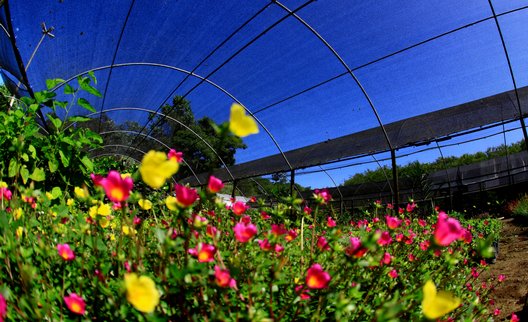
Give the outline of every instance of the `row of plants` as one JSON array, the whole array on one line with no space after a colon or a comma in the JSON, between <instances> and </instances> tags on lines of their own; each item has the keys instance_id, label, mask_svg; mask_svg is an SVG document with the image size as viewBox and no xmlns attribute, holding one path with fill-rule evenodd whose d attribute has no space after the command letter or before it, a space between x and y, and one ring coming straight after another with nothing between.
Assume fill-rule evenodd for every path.
<instances>
[{"instance_id":1,"label":"row of plants","mask_svg":"<svg viewBox=\"0 0 528 322\"><path fill-rule=\"evenodd\" d=\"M291 196L270 208L257 200L251 206L239 201L225 204L215 197L225 184L211 175L207 187L199 189L172 183L171 178L179 171L183 156L181 152L147 152L136 172L128 173L111 170L105 173L89 175L81 146L73 146L74 156L56 181L46 171L41 181L21 174L24 165L29 169L42 168L43 156L37 155L33 164L19 162L12 175L3 173L0 185L0 267L0 320L97 320L158 321L190 320L194 321L365 320L388 321L429 319L466 320L490 320L501 311L493 303L493 289L506 277L481 274L489 268L484 258L493 256L492 242L498 238L500 223L492 218L486 221L467 221L459 214L447 214L439 209L429 214L420 214L413 202L402 208L376 203L370 212L351 220L337 217L329 205L332 198L327 190L316 190L311 205ZM241 106L233 104L229 122L214 128L218 137L234 134L240 138L258 132L258 127ZM24 149L14 149L11 157L25 162ZM45 94L41 102L56 107L52 94ZM87 174L70 178L76 170ZM86 88L86 80L79 79L80 88ZM25 141L25 132L18 135ZM98 93L90 86L88 92Z\"/></svg>"}]
</instances>

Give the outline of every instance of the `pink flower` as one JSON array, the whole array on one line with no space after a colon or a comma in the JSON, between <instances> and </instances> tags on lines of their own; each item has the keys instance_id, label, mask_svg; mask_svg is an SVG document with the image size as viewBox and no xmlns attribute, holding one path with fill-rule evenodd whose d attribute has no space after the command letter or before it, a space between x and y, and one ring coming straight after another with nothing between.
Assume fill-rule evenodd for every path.
<instances>
[{"instance_id":1,"label":"pink flower","mask_svg":"<svg viewBox=\"0 0 528 322\"><path fill-rule=\"evenodd\" d=\"M359 258L363 256L367 252L366 248L362 246L360 239L356 237L351 237L350 240L350 246L345 249L345 251L346 255L356 257L354 258Z\"/></svg>"},{"instance_id":2,"label":"pink flower","mask_svg":"<svg viewBox=\"0 0 528 322\"><path fill-rule=\"evenodd\" d=\"M261 219L264 220L270 219L271 217L267 212L263 211L261 211Z\"/></svg>"},{"instance_id":3,"label":"pink flower","mask_svg":"<svg viewBox=\"0 0 528 322\"><path fill-rule=\"evenodd\" d=\"M312 209L310 207L306 206L303 208L303 211L305 214L310 215L312 213Z\"/></svg>"},{"instance_id":4,"label":"pink flower","mask_svg":"<svg viewBox=\"0 0 528 322\"><path fill-rule=\"evenodd\" d=\"M315 189L314 192L314 197L317 203L321 204L325 204L329 202L332 198L332 197L327 189L321 189L323 190Z\"/></svg>"},{"instance_id":5,"label":"pink flower","mask_svg":"<svg viewBox=\"0 0 528 322\"><path fill-rule=\"evenodd\" d=\"M427 224L427 222L426 221L422 219L418 219L418 223L421 227L425 227Z\"/></svg>"},{"instance_id":6,"label":"pink flower","mask_svg":"<svg viewBox=\"0 0 528 322\"><path fill-rule=\"evenodd\" d=\"M520 320L516 314L514 313L513 312L510 320L510 322L520 322Z\"/></svg>"},{"instance_id":7,"label":"pink flower","mask_svg":"<svg viewBox=\"0 0 528 322\"><path fill-rule=\"evenodd\" d=\"M440 212L438 216L438 220L434 234L434 238L436 243L441 246L447 246L459 238L463 232L459 221L453 218L449 218L445 212Z\"/></svg>"},{"instance_id":8,"label":"pink flower","mask_svg":"<svg viewBox=\"0 0 528 322\"><path fill-rule=\"evenodd\" d=\"M131 177L122 178L121 174L114 170L110 170L106 178L101 179L100 184L103 187L108 198L110 201L118 203L127 200L133 187L133 181Z\"/></svg>"},{"instance_id":9,"label":"pink flower","mask_svg":"<svg viewBox=\"0 0 528 322\"><path fill-rule=\"evenodd\" d=\"M257 240L258 243L260 248L265 251L269 251L273 248L271 244L270 244L268 239L263 239L265 240Z\"/></svg>"},{"instance_id":10,"label":"pink flower","mask_svg":"<svg viewBox=\"0 0 528 322\"><path fill-rule=\"evenodd\" d=\"M257 227L253 224L251 224L237 223L234 228L233 231L234 229L235 238L240 242L248 242L251 238L257 234Z\"/></svg>"},{"instance_id":11,"label":"pink flower","mask_svg":"<svg viewBox=\"0 0 528 322\"><path fill-rule=\"evenodd\" d=\"M215 275L215 281L217 285L221 287L225 287L236 288L236 281L232 278L231 278L229 270L225 269L221 269L220 267L216 266L214 267Z\"/></svg>"},{"instance_id":12,"label":"pink flower","mask_svg":"<svg viewBox=\"0 0 528 322\"><path fill-rule=\"evenodd\" d=\"M336 226L336 224L335 219L334 221L331 217L327 217L327 226L331 228Z\"/></svg>"},{"instance_id":13,"label":"pink flower","mask_svg":"<svg viewBox=\"0 0 528 322\"><path fill-rule=\"evenodd\" d=\"M381 246L386 246L392 243L392 239L389 233L389 232L386 231L382 233L380 238L378 239L377 243Z\"/></svg>"},{"instance_id":14,"label":"pink flower","mask_svg":"<svg viewBox=\"0 0 528 322\"><path fill-rule=\"evenodd\" d=\"M222 181L220 179L215 177L211 175L209 179L207 190L211 193L216 193L223 189L224 185Z\"/></svg>"},{"instance_id":15,"label":"pink flower","mask_svg":"<svg viewBox=\"0 0 528 322\"><path fill-rule=\"evenodd\" d=\"M498 282L500 282L500 283L504 281L506 279L505 275L501 274L499 275L498 276Z\"/></svg>"},{"instance_id":16,"label":"pink flower","mask_svg":"<svg viewBox=\"0 0 528 322\"><path fill-rule=\"evenodd\" d=\"M416 204L413 202L408 204L407 203L406 211L410 213L411 212L416 208Z\"/></svg>"},{"instance_id":17,"label":"pink flower","mask_svg":"<svg viewBox=\"0 0 528 322\"><path fill-rule=\"evenodd\" d=\"M83 315L85 312L85 307L86 305L84 300L80 296L75 293L70 293L69 296L64 296L64 300L69 310L74 313L79 315Z\"/></svg>"},{"instance_id":18,"label":"pink flower","mask_svg":"<svg viewBox=\"0 0 528 322\"><path fill-rule=\"evenodd\" d=\"M471 270L471 274L474 278L478 278L480 274L475 267L472 267Z\"/></svg>"},{"instance_id":19,"label":"pink flower","mask_svg":"<svg viewBox=\"0 0 528 322\"><path fill-rule=\"evenodd\" d=\"M300 295L301 300L306 300L310 299L310 295L308 294L308 290L305 289L303 285L297 285L299 286L295 287L295 292Z\"/></svg>"},{"instance_id":20,"label":"pink flower","mask_svg":"<svg viewBox=\"0 0 528 322\"><path fill-rule=\"evenodd\" d=\"M4 320L4 318L7 314L7 303L5 298L1 292L0 295L0 322L3 322Z\"/></svg>"},{"instance_id":21,"label":"pink flower","mask_svg":"<svg viewBox=\"0 0 528 322\"><path fill-rule=\"evenodd\" d=\"M458 238L461 240L463 240L466 244L470 244L472 242L472 238L473 238L472 234L469 230L465 229L462 229L462 232L460 237Z\"/></svg>"},{"instance_id":22,"label":"pink flower","mask_svg":"<svg viewBox=\"0 0 528 322\"><path fill-rule=\"evenodd\" d=\"M103 187L102 184L101 184L104 178L104 176L95 174L92 173L91 175L90 173L90 177L94 185L94 186L99 187Z\"/></svg>"},{"instance_id":23,"label":"pink flower","mask_svg":"<svg viewBox=\"0 0 528 322\"><path fill-rule=\"evenodd\" d=\"M231 209L235 215L241 216L241 215L245 213L248 208L249 210L249 206L247 206L244 202L240 201L236 201L232 206Z\"/></svg>"},{"instance_id":24,"label":"pink flower","mask_svg":"<svg viewBox=\"0 0 528 322\"><path fill-rule=\"evenodd\" d=\"M393 269L388 273L389 277L393 278L397 278L398 277L398 273L397 272L395 269Z\"/></svg>"},{"instance_id":25,"label":"pink flower","mask_svg":"<svg viewBox=\"0 0 528 322\"><path fill-rule=\"evenodd\" d=\"M57 248L59 254L64 260L69 261L73 260L75 258L75 254L74 253L68 244L59 244L58 243Z\"/></svg>"},{"instance_id":26,"label":"pink flower","mask_svg":"<svg viewBox=\"0 0 528 322\"><path fill-rule=\"evenodd\" d=\"M386 264L384 265L389 265L391 262L392 256L389 254L391 253L385 252L380 262L381 265Z\"/></svg>"},{"instance_id":27,"label":"pink flower","mask_svg":"<svg viewBox=\"0 0 528 322\"><path fill-rule=\"evenodd\" d=\"M495 317L496 316L500 315L501 312L500 309L496 308L498 309L495 309L493 313Z\"/></svg>"},{"instance_id":28,"label":"pink flower","mask_svg":"<svg viewBox=\"0 0 528 322\"><path fill-rule=\"evenodd\" d=\"M190 249L189 248L188 253L195 257L197 257L199 262L211 262L214 260L214 256L216 252L216 248L212 245L203 243L199 243L194 249Z\"/></svg>"},{"instance_id":29,"label":"pink flower","mask_svg":"<svg viewBox=\"0 0 528 322\"><path fill-rule=\"evenodd\" d=\"M298 236L297 232L293 229L292 229L288 231L286 237L285 235L285 240L289 242L293 240Z\"/></svg>"},{"instance_id":30,"label":"pink flower","mask_svg":"<svg viewBox=\"0 0 528 322\"><path fill-rule=\"evenodd\" d=\"M317 246L320 250L325 251L330 249L328 242L325 237L321 236L320 236L317 241Z\"/></svg>"},{"instance_id":31,"label":"pink flower","mask_svg":"<svg viewBox=\"0 0 528 322\"><path fill-rule=\"evenodd\" d=\"M167 156L169 160L173 160L179 163L181 163L183 160L183 154L182 152L178 152L174 149L170 149L167 155Z\"/></svg>"},{"instance_id":32,"label":"pink flower","mask_svg":"<svg viewBox=\"0 0 528 322\"><path fill-rule=\"evenodd\" d=\"M408 259L411 263L412 262L417 258L411 253L409 253L408 255Z\"/></svg>"},{"instance_id":33,"label":"pink flower","mask_svg":"<svg viewBox=\"0 0 528 322\"><path fill-rule=\"evenodd\" d=\"M275 224L272 224L271 227L271 234L277 237L283 235L287 233L287 231L283 224L279 225Z\"/></svg>"},{"instance_id":34,"label":"pink flower","mask_svg":"<svg viewBox=\"0 0 528 322\"><path fill-rule=\"evenodd\" d=\"M12 196L12 192L6 187L0 187L0 199L2 199L11 200Z\"/></svg>"},{"instance_id":35,"label":"pink flower","mask_svg":"<svg viewBox=\"0 0 528 322\"><path fill-rule=\"evenodd\" d=\"M207 225L206 229L206 233L209 237L214 238L217 236L217 228L211 225Z\"/></svg>"},{"instance_id":36,"label":"pink flower","mask_svg":"<svg viewBox=\"0 0 528 322\"><path fill-rule=\"evenodd\" d=\"M175 187L176 196L176 200L178 205L184 208L186 208L190 206L198 199L198 195L196 189L191 188L178 184Z\"/></svg>"},{"instance_id":37,"label":"pink flower","mask_svg":"<svg viewBox=\"0 0 528 322\"><path fill-rule=\"evenodd\" d=\"M403 220L396 218L398 217L386 216L386 223L390 230L391 229L395 229L399 227L402 221Z\"/></svg>"},{"instance_id":38,"label":"pink flower","mask_svg":"<svg viewBox=\"0 0 528 322\"><path fill-rule=\"evenodd\" d=\"M429 248L430 244L429 240L428 240L421 242L419 245L420 249L424 251L425 251Z\"/></svg>"},{"instance_id":39,"label":"pink flower","mask_svg":"<svg viewBox=\"0 0 528 322\"><path fill-rule=\"evenodd\" d=\"M387 208L392 210L393 208L394 210L394 205L392 203L388 203L387 206Z\"/></svg>"},{"instance_id":40,"label":"pink flower","mask_svg":"<svg viewBox=\"0 0 528 322\"><path fill-rule=\"evenodd\" d=\"M280 244L275 244L275 252L277 253L281 253L284 249L284 247Z\"/></svg>"},{"instance_id":41,"label":"pink flower","mask_svg":"<svg viewBox=\"0 0 528 322\"><path fill-rule=\"evenodd\" d=\"M316 263L311 266L307 271L306 281L306 285L310 288L315 289L322 289L328 287L329 282L331 281L331 277L329 273L324 271L320 265Z\"/></svg>"}]
</instances>

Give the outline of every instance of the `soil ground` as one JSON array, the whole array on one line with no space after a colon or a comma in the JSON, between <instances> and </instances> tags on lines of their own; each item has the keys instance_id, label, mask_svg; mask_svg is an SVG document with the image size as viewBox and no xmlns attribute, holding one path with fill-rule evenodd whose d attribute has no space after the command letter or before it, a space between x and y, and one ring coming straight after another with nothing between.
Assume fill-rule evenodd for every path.
<instances>
[{"instance_id":1,"label":"soil ground","mask_svg":"<svg viewBox=\"0 0 528 322\"><path fill-rule=\"evenodd\" d=\"M512 313L516 313L521 321L528 321L528 304L527 300L528 294L528 220L523 218L510 218L503 220L503 228L501 238L499 244L499 254L495 263L490 265L490 270L493 275L503 274L507 277L501 284L497 285L494 295L496 303L491 308L500 308L501 312L496 321L509 321Z\"/></svg>"}]
</instances>

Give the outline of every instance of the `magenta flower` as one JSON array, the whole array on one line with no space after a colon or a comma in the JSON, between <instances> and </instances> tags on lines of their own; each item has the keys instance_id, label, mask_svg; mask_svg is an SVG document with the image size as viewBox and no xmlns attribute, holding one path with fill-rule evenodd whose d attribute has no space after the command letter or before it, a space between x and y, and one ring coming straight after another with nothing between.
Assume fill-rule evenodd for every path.
<instances>
[{"instance_id":1,"label":"magenta flower","mask_svg":"<svg viewBox=\"0 0 528 322\"><path fill-rule=\"evenodd\" d=\"M518 316L514 313L513 312L510 320L510 322L520 322L520 320Z\"/></svg>"},{"instance_id":2,"label":"magenta flower","mask_svg":"<svg viewBox=\"0 0 528 322\"><path fill-rule=\"evenodd\" d=\"M94 185L94 186L98 187L102 187L102 181L104 178L104 176L92 173L91 175L90 173L90 177Z\"/></svg>"},{"instance_id":3,"label":"magenta flower","mask_svg":"<svg viewBox=\"0 0 528 322\"><path fill-rule=\"evenodd\" d=\"M212 193L216 193L222 190L224 186L224 184L220 179L215 177L211 175L209 179L207 190Z\"/></svg>"},{"instance_id":4,"label":"magenta flower","mask_svg":"<svg viewBox=\"0 0 528 322\"><path fill-rule=\"evenodd\" d=\"M80 296L75 293L71 293L70 295L63 298L69 310L74 313L79 315L83 315L85 312L85 307L86 305L84 300Z\"/></svg>"},{"instance_id":5,"label":"magenta flower","mask_svg":"<svg viewBox=\"0 0 528 322\"><path fill-rule=\"evenodd\" d=\"M275 252L278 253L282 253L280 252L284 251L284 247L280 244L275 244Z\"/></svg>"},{"instance_id":6,"label":"magenta flower","mask_svg":"<svg viewBox=\"0 0 528 322\"><path fill-rule=\"evenodd\" d=\"M201 262L211 262L214 260L214 256L216 252L216 248L212 245L203 243L199 243L194 249L190 249L189 248L188 253L194 257L197 257L198 261Z\"/></svg>"},{"instance_id":7,"label":"magenta flower","mask_svg":"<svg viewBox=\"0 0 528 322\"><path fill-rule=\"evenodd\" d=\"M254 224L248 223L250 224L238 223L237 223L233 229L234 230L235 238L240 242L247 242L253 237L257 234L257 228Z\"/></svg>"},{"instance_id":8,"label":"magenta flower","mask_svg":"<svg viewBox=\"0 0 528 322\"><path fill-rule=\"evenodd\" d=\"M58 243L57 248L59 254L64 260L69 261L73 260L75 258L75 254L74 253L68 244L59 244Z\"/></svg>"},{"instance_id":9,"label":"magenta flower","mask_svg":"<svg viewBox=\"0 0 528 322\"><path fill-rule=\"evenodd\" d=\"M230 275L230 274L229 270L225 269L221 269L220 267L216 266L214 267L215 275L215 281L217 285L221 287L225 287L236 288L236 282Z\"/></svg>"},{"instance_id":10,"label":"magenta flower","mask_svg":"<svg viewBox=\"0 0 528 322\"><path fill-rule=\"evenodd\" d=\"M401 225L402 221L403 220L399 219L396 217L388 216L388 215L384 218L386 218L386 222L387 226L391 229L395 229L399 227Z\"/></svg>"},{"instance_id":11,"label":"magenta flower","mask_svg":"<svg viewBox=\"0 0 528 322\"><path fill-rule=\"evenodd\" d=\"M322 289L328 287L329 282L331 281L331 277L329 273L324 271L321 266L321 265L316 263L311 266L307 271L306 280L306 284L309 288L316 289Z\"/></svg>"},{"instance_id":12,"label":"magenta flower","mask_svg":"<svg viewBox=\"0 0 528 322\"><path fill-rule=\"evenodd\" d=\"M249 210L249 206L247 206L244 202L240 201L236 201L232 206L231 209L235 215L241 216L241 215L245 213L248 208Z\"/></svg>"},{"instance_id":13,"label":"magenta flower","mask_svg":"<svg viewBox=\"0 0 528 322\"><path fill-rule=\"evenodd\" d=\"M449 218L445 212L440 212L438 216L438 220L434 234L434 239L437 244L441 246L447 246L459 238L460 238L463 232L459 221L453 218Z\"/></svg>"},{"instance_id":14,"label":"magenta flower","mask_svg":"<svg viewBox=\"0 0 528 322\"><path fill-rule=\"evenodd\" d=\"M290 229L285 237L285 239L288 243L289 242L295 239L298 235L298 233L293 229L291 229L291 231Z\"/></svg>"},{"instance_id":15,"label":"magenta flower","mask_svg":"<svg viewBox=\"0 0 528 322\"><path fill-rule=\"evenodd\" d=\"M386 246L391 244L392 243L392 239L389 233L389 232L386 231L382 233L380 238L378 239L377 243L381 246Z\"/></svg>"},{"instance_id":16,"label":"magenta flower","mask_svg":"<svg viewBox=\"0 0 528 322\"><path fill-rule=\"evenodd\" d=\"M345 251L346 255L356 257L354 258L359 258L363 256L367 252L366 248L362 246L360 239L356 237L351 237L350 240L350 246L345 249Z\"/></svg>"},{"instance_id":17,"label":"magenta flower","mask_svg":"<svg viewBox=\"0 0 528 322\"><path fill-rule=\"evenodd\" d=\"M389 254L391 253L385 252L381 260L380 264L384 265L382 264L389 265L391 262L392 256Z\"/></svg>"},{"instance_id":18,"label":"magenta flower","mask_svg":"<svg viewBox=\"0 0 528 322\"><path fill-rule=\"evenodd\" d=\"M329 202L332 198L332 197L327 189L321 189L323 190L315 189L314 192L314 198L318 204L325 204Z\"/></svg>"},{"instance_id":19,"label":"magenta flower","mask_svg":"<svg viewBox=\"0 0 528 322\"><path fill-rule=\"evenodd\" d=\"M501 274L499 275L498 276L498 282L500 282L500 283L504 281L506 279L505 275Z\"/></svg>"},{"instance_id":20,"label":"magenta flower","mask_svg":"<svg viewBox=\"0 0 528 322\"><path fill-rule=\"evenodd\" d=\"M181 163L183 160L183 154L182 152L178 152L174 149L170 149L167 155L167 157L169 160L173 160L179 163Z\"/></svg>"},{"instance_id":21,"label":"magenta flower","mask_svg":"<svg viewBox=\"0 0 528 322\"><path fill-rule=\"evenodd\" d=\"M2 199L11 200L12 196L12 192L6 187L0 187L0 199Z\"/></svg>"},{"instance_id":22,"label":"magenta flower","mask_svg":"<svg viewBox=\"0 0 528 322\"><path fill-rule=\"evenodd\" d=\"M177 184L175 187L176 196L176 200L178 205L184 208L186 208L190 206L198 199L198 195L196 189L191 188L181 185Z\"/></svg>"},{"instance_id":23,"label":"magenta flower","mask_svg":"<svg viewBox=\"0 0 528 322\"><path fill-rule=\"evenodd\" d=\"M1 292L0 295L0 322L3 322L4 320L4 318L7 314L7 303L5 298Z\"/></svg>"},{"instance_id":24,"label":"magenta flower","mask_svg":"<svg viewBox=\"0 0 528 322\"><path fill-rule=\"evenodd\" d=\"M312 213L312 209L310 207L306 206L303 208L303 211L305 214L310 215Z\"/></svg>"},{"instance_id":25,"label":"magenta flower","mask_svg":"<svg viewBox=\"0 0 528 322\"><path fill-rule=\"evenodd\" d=\"M398 277L398 274L396 270L394 269L393 269L388 273L389 277L393 278L393 279Z\"/></svg>"},{"instance_id":26,"label":"magenta flower","mask_svg":"<svg viewBox=\"0 0 528 322\"><path fill-rule=\"evenodd\" d=\"M328 242L325 237L321 236L320 236L317 241L317 246L321 251L325 251L330 249Z\"/></svg>"},{"instance_id":27,"label":"magenta flower","mask_svg":"<svg viewBox=\"0 0 528 322\"><path fill-rule=\"evenodd\" d=\"M416 204L413 202L408 204L407 203L406 210L406 211L410 213L411 212L416 208Z\"/></svg>"},{"instance_id":28,"label":"magenta flower","mask_svg":"<svg viewBox=\"0 0 528 322\"><path fill-rule=\"evenodd\" d=\"M327 226L331 228L336 226L336 224L335 219L334 221L331 217L327 217Z\"/></svg>"},{"instance_id":29,"label":"magenta flower","mask_svg":"<svg viewBox=\"0 0 528 322\"><path fill-rule=\"evenodd\" d=\"M133 181L131 177L122 178L121 174L114 170L110 170L106 178L101 179L100 184L103 187L108 198L113 202L119 203L123 201L127 200L133 187Z\"/></svg>"},{"instance_id":30,"label":"magenta flower","mask_svg":"<svg viewBox=\"0 0 528 322\"><path fill-rule=\"evenodd\" d=\"M284 224L279 225L273 224L271 226L271 234L277 237L285 234L288 232L284 225Z\"/></svg>"},{"instance_id":31,"label":"magenta flower","mask_svg":"<svg viewBox=\"0 0 528 322\"><path fill-rule=\"evenodd\" d=\"M257 240L258 243L260 248L265 251L269 251L273 248L271 244L270 244L268 239L263 239L265 240Z\"/></svg>"}]
</instances>

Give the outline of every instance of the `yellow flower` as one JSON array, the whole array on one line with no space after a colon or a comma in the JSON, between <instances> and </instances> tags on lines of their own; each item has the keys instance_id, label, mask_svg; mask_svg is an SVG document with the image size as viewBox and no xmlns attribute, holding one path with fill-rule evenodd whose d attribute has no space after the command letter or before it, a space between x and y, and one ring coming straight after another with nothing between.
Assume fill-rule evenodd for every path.
<instances>
[{"instance_id":1,"label":"yellow flower","mask_svg":"<svg viewBox=\"0 0 528 322\"><path fill-rule=\"evenodd\" d=\"M75 203L74 199L70 198L67 200L67 206L73 206Z\"/></svg>"},{"instance_id":2,"label":"yellow flower","mask_svg":"<svg viewBox=\"0 0 528 322\"><path fill-rule=\"evenodd\" d=\"M17 220L21 218L23 214L23 212L22 208L16 208L13 213L15 219Z\"/></svg>"},{"instance_id":3,"label":"yellow flower","mask_svg":"<svg viewBox=\"0 0 528 322\"><path fill-rule=\"evenodd\" d=\"M46 196L49 200L53 200L54 199L52 194L50 192L46 192L45 194Z\"/></svg>"},{"instance_id":4,"label":"yellow flower","mask_svg":"<svg viewBox=\"0 0 528 322\"><path fill-rule=\"evenodd\" d=\"M138 202L139 206L144 210L150 210L152 207L152 202L146 199L140 199Z\"/></svg>"},{"instance_id":5,"label":"yellow flower","mask_svg":"<svg viewBox=\"0 0 528 322\"><path fill-rule=\"evenodd\" d=\"M125 225L123 226L122 227L122 231L125 235L129 236L127 235L134 235L136 232L137 231L133 228L129 226Z\"/></svg>"},{"instance_id":6,"label":"yellow flower","mask_svg":"<svg viewBox=\"0 0 528 322\"><path fill-rule=\"evenodd\" d=\"M0 188L7 188L8 187L7 183L6 183L2 181L0 181Z\"/></svg>"},{"instance_id":7,"label":"yellow flower","mask_svg":"<svg viewBox=\"0 0 528 322\"><path fill-rule=\"evenodd\" d=\"M161 152L153 151L149 151L143 158L139 170L143 180L146 184L155 189L158 189L164 185L166 180L168 179L178 171L179 167L179 163L168 159L165 153Z\"/></svg>"},{"instance_id":8,"label":"yellow flower","mask_svg":"<svg viewBox=\"0 0 528 322\"><path fill-rule=\"evenodd\" d=\"M116 240L115 236L116 235L112 233L112 234L109 235L111 241L115 241Z\"/></svg>"},{"instance_id":9,"label":"yellow flower","mask_svg":"<svg viewBox=\"0 0 528 322\"><path fill-rule=\"evenodd\" d=\"M253 117L246 115L245 110L241 105L234 103L231 107L231 111L229 125L229 130L237 136L244 137L249 135L258 133L259 131L258 125Z\"/></svg>"},{"instance_id":10,"label":"yellow flower","mask_svg":"<svg viewBox=\"0 0 528 322\"><path fill-rule=\"evenodd\" d=\"M22 236L24 232L24 228L21 226L19 226L16 230L16 235L18 238L22 237Z\"/></svg>"},{"instance_id":11,"label":"yellow flower","mask_svg":"<svg viewBox=\"0 0 528 322\"><path fill-rule=\"evenodd\" d=\"M99 219L99 223L102 228L107 228L109 226L110 222L106 217L101 217L103 218Z\"/></svg>"},{"instance_id":12,"label":"yellow flower","mask_svg":"<svg viewBox=\"0 0 528 322\"><path fill-rule=\"evenodd\" d=\"M89 216L93 219L95 219L97 215L98 208L97 204L96 206L93 206L89 208Z\"/></svg>"},{"instance_id":13,"label":"yellow flower","mask_svg":"<svg viewBox=\"0 0 528 322\"><path fill-rule=\"evenodd\" d=\"M134 272L130 274L125 274L125 285L127 293L126 294L127 300L138 310L142 312L149 313L153 312L155 308L159 303L160 295L159 291L156 288L154 281L150 278L146 276L138 277Z\"/></svg>"},{"instance_id":14,"label":"yellow flower","mask_svg":"<svg viewBox=\"0 0 528 322\"><path fill-rule=\"evenodd\" d=\"M85 187L84 189L79 187L75 187L74 190L75 195L79 198L81 199L85 199L85 198L89 197L89 193L87 189Z\"/></svg>"},{"instance_id":15,"label":"yellow flower","mask_svg":"<svg viewBox=\"0 0 528 322\"><path fill-rule=\"evenodd\" d=\"M165 200L166 207L173 211L177 209L177 200L176 198L172 196L168 196Z\"/></svg>"},{"instance_id":16,"label":"yellow flower","mask_svg":"<svg viewBox=\"0 0 528 322\"><path fill-rule=\"evenodd\" d=\"M106 204L101 204L98 208L97 210L97 214L103 216L107 216L111 214L111 210L112 210L110 205Z\"/></svg>"},{"instance_id":17,"label":"yellow flower","mask_svg":"<svg viewBox=\"0 0 528 322\"><path fill-rule=\"evenodd\" d=\"M423 287L423 292L422 309L424 314L426 318L430 319L435 320L457 308L460 304L460 299L454 297L451 293L443 291L437 292L435 284L430 280L428 280Z\"/></svg>"}]
</instances>

